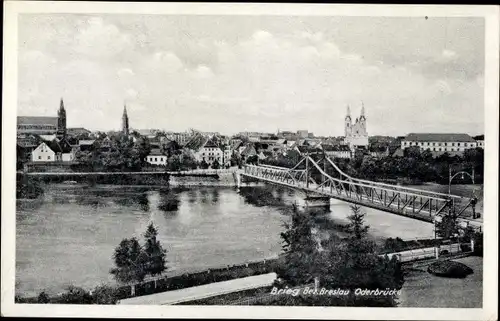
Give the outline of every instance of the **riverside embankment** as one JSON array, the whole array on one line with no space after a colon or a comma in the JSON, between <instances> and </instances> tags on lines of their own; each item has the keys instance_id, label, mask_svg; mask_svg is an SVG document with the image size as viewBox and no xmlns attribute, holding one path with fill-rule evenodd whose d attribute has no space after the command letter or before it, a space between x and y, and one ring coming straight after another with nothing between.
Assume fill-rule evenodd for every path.
<instances>
[{"instance_id":1,"label":"riverside embankment","mask_svg":"<svg viewBox=\"0 0 500 321\"><path fill-rule=\"evenodd\" d=\"M130 185L169 186L237 186L237 169L210 169L206 170L197 170L174 172L157 171L147 172L26 172L28 173L18 172L17 179L21 180L26 177L44 183L72 183L95 184Z\"/></svg>"}]
</instances>

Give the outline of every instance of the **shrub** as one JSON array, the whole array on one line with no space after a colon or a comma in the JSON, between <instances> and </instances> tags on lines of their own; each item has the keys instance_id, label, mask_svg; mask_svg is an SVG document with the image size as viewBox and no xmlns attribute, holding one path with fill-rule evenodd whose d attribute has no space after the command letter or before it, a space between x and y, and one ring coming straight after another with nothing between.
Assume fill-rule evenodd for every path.
<instances>
[{"instance_id":1,"label":"shrub","mask_svg":"<svg viewBox=\"0 0 500 321\"><path fill-rule=\"evenodd\" d=\"M473 269L462 263L453 261L439 261L432 264L428 267L428 272L437 276L447 277L454 278L464 278L468 275L473 273Z\"/></svg>"},{"instance_id":2,"label":"shrub","mask_svg":"<svg viewBox=\"0 0 500 321\"><path fill-rule=\"evenodd\" d=\"M79 287L71 286L67 287L67 292L63 293L61 297L60 298L58 303L71 304L92 304L92 297L90 293L84 289Z\"/></svg>"},{"instance_id":3,"label":"shrub","mask_svg":"<svg viewBox=\"0 0 500 321\"><path fill-rule=\"evenodd\" d=\"M37 302L40 303L49 303L50 301L50 299L48 295L43 291L38 295Z\"/></svg>"},{"instance_id":4,"label":"shrub","mask_svg":"<svg viewBox=\"0 0 500 321\"><path fill-rule=\"evenodd\" d=\"M117 290L114 288L107 285L100 285L95 288L92 294L93 302L95 304L116 304L117 300L118 300L117 295Z\"/></svg>"}]
</instances>

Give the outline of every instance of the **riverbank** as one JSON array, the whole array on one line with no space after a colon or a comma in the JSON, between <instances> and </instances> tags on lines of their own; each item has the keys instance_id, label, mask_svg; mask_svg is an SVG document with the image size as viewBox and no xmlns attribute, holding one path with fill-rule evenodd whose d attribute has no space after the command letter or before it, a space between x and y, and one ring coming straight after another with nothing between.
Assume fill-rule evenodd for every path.
<instances>
[{"instance_id":1,"label":"riverbank","mask_svg":"<svg viewBox=\"0 0 500 321\"><path fill-rule=\"evenodd\" d=\"M188 272L151 278L139 283L128 285L107 285L112 290L111 294L115 300L121 300L164 292L183 289L220 282L260 275L272 273L277 269L278 260L276 257L263 260L223 267L219 267L195 272ZM38 296L24 297L18 293L15 298L17 303L40 303ZM46 303L64 303L64 294L47 296L48 300ZM87 289L82 289L88 291L89 297L93 294Z\"/></svg>"},{"instance_id":2,"label":"riverbank","mask_svg":"<svg viewBox=\"0 0 500 321\"><path fill-rule=\"evenodd\" d=\"M233 187L238 185L235 170L195 170L197 171L171 172L101 172L87 172L89 173L67 172L33 173L17 173L17 181L25 181L27 177L32 181L37 183L52 184L56 183L79 184L87 184L91 185L100 184L127 185L160 186L228 186Z\"/></svg>"}]
</instances>

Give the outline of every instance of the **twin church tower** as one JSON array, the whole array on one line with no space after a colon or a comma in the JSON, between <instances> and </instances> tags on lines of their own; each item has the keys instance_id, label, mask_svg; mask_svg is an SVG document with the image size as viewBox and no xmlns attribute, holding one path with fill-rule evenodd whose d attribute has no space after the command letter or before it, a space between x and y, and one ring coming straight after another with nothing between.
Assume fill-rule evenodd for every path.
<instances>
[{"instance_id":1,"label":"twin church tower","mask_svg":"<svg viewBox=\"0 0 500 321\"><path fill-rule=\"evenodd\" d=\"M368 147L368 135L367 130L364 104L362 102L360 117L355 119L354 125L351 118L351 114L349 104L347 107L347 114L345 118L345 144L349 145L353 149L357 147Z\"/></svg>"}]
</instances>

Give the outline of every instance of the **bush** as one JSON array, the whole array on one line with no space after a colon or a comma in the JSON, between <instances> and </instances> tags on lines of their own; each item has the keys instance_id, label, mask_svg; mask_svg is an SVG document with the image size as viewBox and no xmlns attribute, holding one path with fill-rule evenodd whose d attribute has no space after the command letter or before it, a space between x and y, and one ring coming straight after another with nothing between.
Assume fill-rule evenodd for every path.
<instances>
[{"instance_id":1,"label":"bush","mask_svg":"<svg viewBox=\"0 0 500 321\"><path fill-rule=\"evenodd\" d=\"M468 275L473 273L473 269L462 263L453 261L441 261L431 264L428 268L428 272L437 276L447 277L454 278L464 278Z\"/></svg>"},{"instance_id":2,"label":"bush","mask_svg":"<svg viewBox=\"0 0 500 321\"><path fill-rule=\"evenodd\" d=\"M90 293L84 289L79 287L72 286L68 286L67 292L63 293L62 295L56 303L71 304L92 304L93 299Z\"/></svg>"},{"instance_id":3,"label":"bush","mask_svg":"<svg viewBox=\"0 0 500 321\"><path fill-rule=\"evenodd\" d=\"M42 291L39 295L37 299L37 303L48 303L50 302L50 298L49 297L46 293Z\"/></svg>"},{"instance_id":4,"label":"bush","mask_svg":"<svg viewBox=\"0 0 500 321\"><path fill-rule=\"evenodd\" d=\"M114 288L107 285L100 285L95 288L92 294L93 302L95 304L116 304L117 300L118 300L117 295L117 290Z\"/></svg>"}]
</instances>

